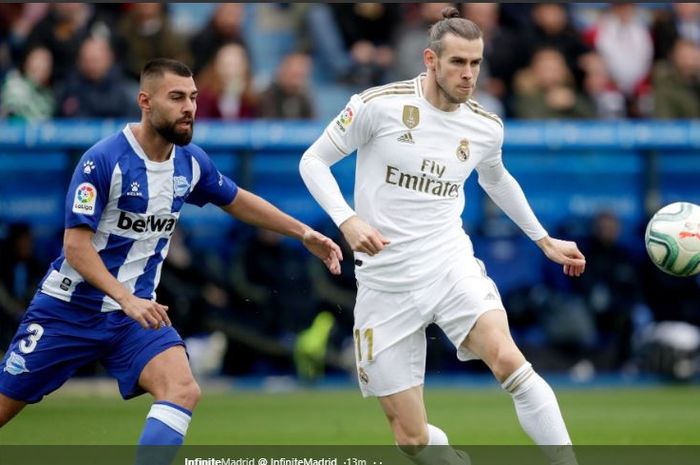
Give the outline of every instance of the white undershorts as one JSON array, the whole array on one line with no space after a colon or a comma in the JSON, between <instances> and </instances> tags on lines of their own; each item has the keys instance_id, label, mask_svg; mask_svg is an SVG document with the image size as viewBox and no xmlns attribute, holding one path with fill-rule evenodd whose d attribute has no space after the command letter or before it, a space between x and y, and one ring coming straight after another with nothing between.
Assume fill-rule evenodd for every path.
<instances>
[{"instance_id":1,"label":"white undershorts","mask_svg":"<svg viewBox=\"0 0 700 465\"><path fill-rule=\"evenodd\" d=\"M355 353L359 386L364 397L390 395L424 383L426 352L425 327L435 322L444 332L456 348L458 360L465 361L478 358L474 354L460 346L480 316L490 310L505 310L496 285L487 275L482 262L472 256L468 256L441 277L430 284L419 289L405 292L387 292L369 288L359 283L354 315Z\"/></svg>"}]
</instances>

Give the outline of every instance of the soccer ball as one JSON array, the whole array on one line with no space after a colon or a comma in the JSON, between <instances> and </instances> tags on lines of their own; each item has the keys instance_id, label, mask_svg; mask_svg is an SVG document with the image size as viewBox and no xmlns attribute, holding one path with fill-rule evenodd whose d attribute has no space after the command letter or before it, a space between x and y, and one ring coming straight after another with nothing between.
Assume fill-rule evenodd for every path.
<instances>
[{"instance_id":1,"label":"soccer ball","mask_svg":"<svg viewBox=\"0 0 700 465\"><path fill-rule=\"evenodd\" d=\"M656 212L647 225L645 236L645 243L648 254L654 264L663 271L674 276L690 276L700 272L700 207L694 204L685 202L678 202L667 205Z\"/></svg>"}]
</instances>

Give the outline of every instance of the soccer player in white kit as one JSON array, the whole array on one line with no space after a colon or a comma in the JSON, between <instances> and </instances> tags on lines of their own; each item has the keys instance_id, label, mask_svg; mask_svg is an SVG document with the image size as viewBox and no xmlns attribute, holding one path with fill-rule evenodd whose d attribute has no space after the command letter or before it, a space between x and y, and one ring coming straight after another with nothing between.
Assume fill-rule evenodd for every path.
<instances>
[{"instance_id":1,"label":"soccer player in white kit","mask_svg":"<svg viewBox=\"0 0 700 465\"><path fill-rule=\"evenodd\" d=\"M426 348L425 328L434 321L455 345L459 360L482 359L505 389L511 394L521 426L537 445L569 446L571 442L552 389L528 363L512 339L498 290L473 252L472 245L462 226L461 215L465 202L463 184L473 170L477 170L479 183L499 207L569 276L581 276L586 260L575 243L551 238L537 220L518 183L505 169L501 155L504 130L502 121L471 99L483 58L482 33L474 23L460 17L455 8L444 9L444 18L431 27L429 47L423 52L427 72L414 79L373 88L352 96L347 106L301 158L300 173L310 192L341 230L354 252L358 285L354 330L358 380L363 396L377 397L390 423L397 444L418 464L469 463L468 456L451 448L425 448L424 445L448 445L446 433L428 423L423 397ZM357 149L354 211L345 201L329 167ZM571 447L544 448L552 463L576 463Z\"/></svg>"}]
</instances>

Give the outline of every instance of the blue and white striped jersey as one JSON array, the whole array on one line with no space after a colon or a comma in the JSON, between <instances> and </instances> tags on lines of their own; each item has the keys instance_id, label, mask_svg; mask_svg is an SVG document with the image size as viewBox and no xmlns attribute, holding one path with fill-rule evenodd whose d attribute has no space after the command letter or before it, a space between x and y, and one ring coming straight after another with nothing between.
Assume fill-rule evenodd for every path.
<instances>
[{"instance_id":1,"label":"blue and white striped jersey","mask_svg":"<svg viewBox=\"0 0 700 465\"><path fill-rule=\"evenodd\" d=\"M199 206L211 203L220 206L228 205L236 196L238 188L234 182L220 173L203 150L192 143L183 147L175 146L168 160L163 162L150 162L128 125L122 131L97 143L84 154L74 172L66 198L65 228L86 225L94 231L93 245L109 271L136 296L147 299L155 299L155 289L159 281L163 261L168 251L169 241L185 202ZM117 302L85 281L61 254L51 265L47 274L40 285L40 292L81 307L105 312L121 309Z\"/></svg>"}]
</instances>

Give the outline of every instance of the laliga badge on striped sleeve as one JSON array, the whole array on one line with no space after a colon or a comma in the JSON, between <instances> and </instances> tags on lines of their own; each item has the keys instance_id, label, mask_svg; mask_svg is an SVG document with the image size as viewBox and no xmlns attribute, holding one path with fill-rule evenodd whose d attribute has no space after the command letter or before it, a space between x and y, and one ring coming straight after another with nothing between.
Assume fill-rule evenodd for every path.
<instances>
[{"instance_id":1,"label":"laliga badge on striped sleeve","mask_svg":"<svg viewBox=\"0 0 700 465\"><path fill-rule=\"evenodd\" d=\"M73 203L72 212L77 214L94 215L97 196L97 192L93 184L86 182L79 185L76 190Z\"/></svg>"}]
</instances>

